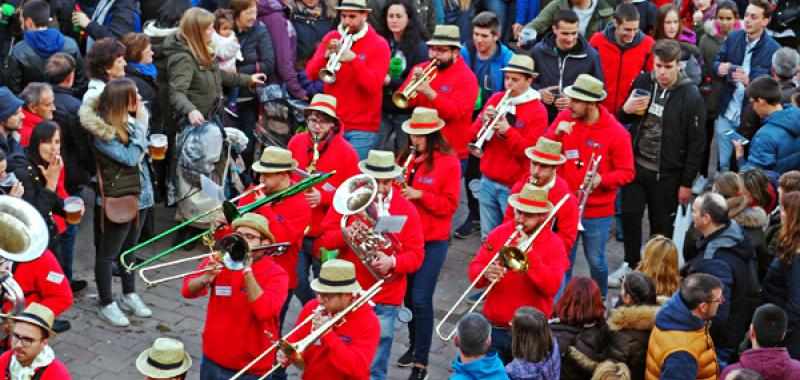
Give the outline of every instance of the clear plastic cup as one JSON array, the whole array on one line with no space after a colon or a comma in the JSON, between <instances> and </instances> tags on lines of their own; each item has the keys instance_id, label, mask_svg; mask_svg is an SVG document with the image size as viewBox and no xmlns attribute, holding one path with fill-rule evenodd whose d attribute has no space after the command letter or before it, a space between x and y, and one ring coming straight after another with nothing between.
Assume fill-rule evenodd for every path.
<instances>
[{"instance_id":1,"label":"clear plastic cup","mask_svg":"<svg viewBox=\"0 0 800 380\"><path fill-rule=\"evenodd\" d=\"M65 199L63 208L66 215L66 223L74 225L80 224L82 218L81 211L84 207L84 203L83 199L79 197L72 196Z\"/></svg>"},{"instance_id":2,"label":"clear plastic cup","mask_svg":"<svg viewBox=\"0 0 800 380\"><path fill-rule=\"evenodd\" d=\"M150 155L153 160L162 160L165 158L168 140L166 135L162 134L152 134L150 137L149 151Z\"/></svg>"}]
</instances>

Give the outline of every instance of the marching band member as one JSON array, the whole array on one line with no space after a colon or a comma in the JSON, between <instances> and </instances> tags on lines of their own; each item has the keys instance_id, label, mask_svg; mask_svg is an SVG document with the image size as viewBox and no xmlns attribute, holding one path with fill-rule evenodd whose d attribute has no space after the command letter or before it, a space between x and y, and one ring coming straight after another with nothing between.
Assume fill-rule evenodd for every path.
<instances>
[{"instance_id":1,"label":"marching band member","mask_svg":"<svg viewBox=\"0 0 800 380\"><path fill-rule=\"evenodd\" d=\"M284 269L270 256L256 250L246 262L243 271L233 271L221 266L210 258L203 261L197 269L217 268L185 277L181 294L186 298L196 298L210 293L205 326L203 333L203 353L200 375L201 380L227 380L236 373L236 369L243 368L280 336L279 329L279 316L287 295L289 277ZM270 224L264 216L256 213L247 213L232 223L231 227L246 240L250 247L272 244L275 240L270 228ZM268 356L253 366L246 374L260 376L272 367L273 357Z\"/></svg>"},{"instance_id":2,"label":"marching band member","mask_svg":"<svg viewBox=\"0 0 800 380\"><path fill-rule=\"evenodd\" d=\"M530 183L542 188L548 190L548 200L555 204L566 195L570 195L569 199L556 213L552 223L553 229L562 241L566 252L570 252L576 240L578 231L579 213L576 195L571 191L566 181L557 174L557 168L567 160L562 153L562 144L544 137L540 137L535 146L526 149L525 153L530 161L530 173L526 175L513 186L511 190L512 195L520 192L524 185ZM507 207L504 222L514 219L514 211L513 207Z\"/></svg>"},{"instance_id":3,"label":"marching band member","mask_svg":"<svg viewBox=\"0 0 800 380\"><path fill-rule=\"evenodd\" d=\"M479 89L475 75L460 56L461 46L458 27L451 25L437 25L432 37L427 43L429 60L415 66L403 85L397 91L402 91L412 81L416 81L422 73L424 68L434 59L438 60L436 77L429 81L422 82L417 89L419 95L410 99L408 109L420 106L436 109L441 117L445 122L445 126L442 130L444 137L465 164L468 157L467 146L470 138L469 134L473 112Z\"/></svg>"},{"instance_id":4,"label":"marching band member","mask_svg":"<svg viewBox=\"0 0 800 380\"><path fill-rule=\"evenodd\" d=\"M460 163L457 156L442 135L441 130L445 124L438 116L437 111L429 108L416 107L409 121L403 122L402 129L408 135L414 149L407 149L400 161L409 163L405 169L401 192L402 196L413 203L420 217L424 234L424 242L425 255L420 269L414 273L409 275L405 298L405 305L413 309L413 318L408 325L410 346L401 365L414 365L411 378L425 378L432 335L434 314L433 297L439 274L447 255L449 235L453 216L458 206L460 193Z\"/></svg>"},{"instance_id":5,"label":"marching band member","mask_svg":"<svg viewBox=\"0 0 800 380\"><path fill-rule=\"evenodd\" d=\"M503 223L492 231L469 266L470 280L474 281L483 269L488 265L483 277L475 286L481 288L486 287L493 281L498 281L492 290L488 292L483 310L486 317L492 324L491 348L496 351L505 364L512 360L511 349L510 323L516 310L522 306L533 306L547 315L551 314L554 297L558 291L564 274L569 265L562 241L548 228L543 228L535 238L527 254L529 268L525 273L509 272L498 262L489 262L505 244L515 246L535 232L544 221L554 206L548 200L548 191L527 183L519 193L509 197L509 205L515 209L514 221ZM518 225L521 226L522 236L508 242Z\"/></svg>"},{"instance_id":6,"label":"marching band member","mask_svg":"<svg viewBox=\"0 0 800 380\"><path fill-rule=\"evenodd\" d=\"M305 365L302 379L368 379L370 374L370 363L376 352L380 334L380 326L374 310L367 304L353 310L341 321L321 336L317 344L310 345L302 354ZM301 323L314 313L312 323L306 325L287 337L289 342L297 342L310 334L333 317L351 305L361 288L356 280L356 272L354 264L348 261L337 259L331 259L322 264L320 276L311 283L311 287L317 294L315 299L307 303L300 312L296 325ZM277 354L277 362L288 365L288 358L280 349Z\"/></svg>"},{"instance_id":7,"label":"marching band member","mask_svg":"<svg viewBox=\"0 0 800 380\"><path fill-rule=\"evenodd\" d=\"M49 345L49 340L57 336L52 327L54 316L53 312L45 306L35 302L31 302L20 315L7 317L12 320L10 324L11 348L0 356L0 367L3 371L0 379L5 380L27 379L48 380L71 380L68 369L62 362L55 358L54 352Z\"/></svg>"},{"instance_id":8,"label":"marching band member","mask_svg":"<svg viewBox=\"0 0 800 380\"><path fill-rule=\"evenodd\" d=\"M340 24L337 29L324 36L312 58L307 62L306 71L311 80L320 79L319 71L328 65L330 55L336 53L341 54L339 61L341 65L335 73L335 82L325 84L324 92L339 99L347 99L338 110L345 131L344 138L350 142L363 160L376 141L380 123L383 85L389 69L390 57L391 52L387 42L366 22L370 11L365 0L343 0L336 10L340 11ZM340 50L340 38L348 32L353 41L350 50Z\"/></svg>"},{"instance_id":9,"label":"marching band member","mask_svg":"<svg viewBox=\"0 0 800 380\"><path fill-rule=\"evenodd\" d=\"M482 176L480 183L480 204L481 236L484 240L489 232L502 222L504 213L507 207L510 188L525 169L526 163L525 149L533 145L537 138L547 131L547 110L541 101L539 92L531 87L532 82L538 75L534 70L534 60L527 55L514 54L506 67L502 68L506 92L496 93L489 98L484 109L472 124L472 136L479 141L483 154L480 165ZM484 136L491 136L484 141L480 131L484 125L487 129L496 118L494 126L484 132ZM505 98L504 104L499 104Z\"/></svg>"},{"instance_id":10,"label":"marching band member","mask_svg":"<svg viewBox=\"0 0 800 380\"><path fill-rule=\"evenodd\" d=\"M581 223L585 230L578 234L583 240L584 254L590 267L591 276L598 284L605 298L608 289L607 282L608 271L605 255L605 247L610 226L615 210L614 203L618 188L632 181L634 177L633 156L630 135L607 109L600 104L608 95L603 88L603 82L587 74L581 74L572 85L565 88L563 93L571 99L568 108L559 113L550 128L549 137L562 143L567 162L558 168L558 172L567 182L572 191L577 192L586 178L586 173L590 168L593 151L596 159L601 157L596 173L590 185L591 192L586 203ZM574 263L578 244L574 244L570 253L570 262ZM564 284L571 280L571 267L565 278Z\"/></svg>"},{"instance_id":11,"label":"marching band member","mask_svg":"<svg viewBox=\"0 0 800 380\"><path fill-rule=\"evenodd\" d=\"M355 263L358 282L362 288L369 288L377 281L372 271L383 277L395 275L393 280L383 285L382 290L372 299L375 303L374 308L380 322L381 328L380 340L377 351L370 368L371 380L385 380L394 332L393 326L404 297L406 289L406 275L416 272L421 266L424 256L424 244L422 227L419 216L413 204L402 196L399 189L392 188L394 181L402 172L402 168L395 164L394 152L371 150L366 160L359 162L361 172L375 179L378 186L378 197L382 197L385 202L377 202L376 206L378 215L404 216L407 218L400 231L393 235L397 244L393 244L395 252L390 256L380 251L367 253L376 257L368 263L362 262L346 243L340 227L341 216L334 208L330 208L322 224L324 234L315 244L314 253L318 254L320 247L340 250L339 258ZM347 229L354 228L353 224L364 224L356 220ZM370 265L370 270L364 265Z\"/></svg>"},{"instance_id":12,"label":"marching band member","mask_svg":"<svg viewBox=\"0 0 800 380\"><path fill-rule=\"evenodd\" d=\"M144 376L144 380L185 380L188 372L192 365L192 358L184 349L183 343L177 340L170 338L157 338L151 347L141 352L136 361L136 369Z\"/></svg>"},{"instance_id":13,"label":"marching band member","mask_svg":"<svg viewBox=\"0 0 800 380\"><path fill-rule=\"evenodd\" d=\"M357 165L359 160L356 151L342 136L342 125L336 113L337 101L335 97L323 94L317 94L313 98L309 106L304 110L309 131L294 135L288 144L288 148L292 153L292 157L297 161L300 168L313 175L315 171L324 172L337 171L332 177L308 190L304 194L311 208L311 218L310 229L304 236L297 267L298 284L294 294L303 305L315 298L309 286L309 267L313 268L314 279L319 275L320 261L313 257L312 248L314 240L322 235L321 223L331 203L336 188L345 180L358 173ZM293 179L297 181L301 180L300 176L293 174Z\"/></svg>"},{"instance_id":14,"label":"marching band member","mask_svg":"<svg viewBox=\"0 0 800 380\"><path fill-rule=\"evenodd\" d=\"M45 306L57 317L71 307L74 300L70 285L55 256L50 250L46 249L42 255L32 261L24 262L17 262L5 261L6 268L0 268L0 271L12 273L15 279L24 293L26 304L36 302ZM68 330L72 327L69 321L62 319L56 319L52 327L56 332L60 333Z\"/></svg>"}]
</instances>

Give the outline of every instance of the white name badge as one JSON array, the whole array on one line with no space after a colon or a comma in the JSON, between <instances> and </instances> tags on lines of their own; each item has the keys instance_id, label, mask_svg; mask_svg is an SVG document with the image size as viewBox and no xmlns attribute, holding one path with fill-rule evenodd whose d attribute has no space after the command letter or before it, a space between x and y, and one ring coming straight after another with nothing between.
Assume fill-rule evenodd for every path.
<instances>
[{"instance_id":1,"label":"white name badge","mask_svg":"<svg viewBox=\"0 0 800 380\"><path fill-rule=\"evenodd\" d=\"M65 276L64 274L59 273L52 271L50 271L47 276L46 279L48 281L56 284L60 284L63 280Z\"/></svg>"},{"instance_id":2,"label":"white name badge","mask_svg":"<svg viewBox=\"0 0 800 380\"><path fill-rule=\"evenodd\" d=\"M578 150L574 150L574 149L572 150L567 150L565 153L567 159L578 159L579 157L579 155Z\"/></svg>"},{"instance_id":3,"label":"white name badge","mask_svg":"<svg viewBox=\"0 0 800 380\"><path fill-rule=\"evenodd\" d=\"M230 297L232 294L232 290L231 286L215 286L215 294L218 296L226 297Z\"/></svg>"},{"instance_id":4,"label":"white name badge","mask_svg":"<svg viewBox=\"0 0 800 380\"><path fill-rule=\"evenodd\" d=\"M402 229L408 217L404 215L398 215L396 216L383 216L379 218L376 224L372 230L378 233L399 233Z\"/></svg>"},{"instance_id":5,"label":"white name badge","mask_svg":"<svg viewBox=\"0 0 800 380\"><path fill-rule=\"evenodd\" d=\"M323 183L322 189L327 192L333 192L337 189L334 186L327 182L324 185Z\"/></svg>"}]
</instances>

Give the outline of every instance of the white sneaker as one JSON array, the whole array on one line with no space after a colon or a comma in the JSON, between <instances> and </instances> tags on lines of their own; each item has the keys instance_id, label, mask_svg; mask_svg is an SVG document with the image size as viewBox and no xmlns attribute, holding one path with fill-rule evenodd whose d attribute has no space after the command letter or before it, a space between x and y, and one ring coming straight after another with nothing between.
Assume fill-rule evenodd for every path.
<instances>
[{"instance_id":1,"label":"white sneaker","mask_svg":"<svg viewBox=\"0 0 800 380\"><path fill-rule=\"evenodd\" d=\"M118 299L118 303L122 309L129 312L133 312L137 317L150 317L152 313L151 309L148 308L136 293L132 293L130 294L124 295Z\"/></svg>"},{"instance_id":2,"label":"white sneaker","mask_svg":"<svg viewBox=\"0 0 800 380\"><path fill-rule=\"evenodd\" d=\"M104 306L100 308L98 314L100 318L105 320L111 324L118 327L125 327L130 325L130 321L128 319L123 313L118 306L116 302L112 302L110 305Z\"/></svg>"},{"instance_id":3,"label":"white sneaker","mask_svg":"<svg viewBox=\"0 0 800 380\"><path fill-rule=\"evenodd\" d=\"M627 263L623 262L622 266L608 276L608 287L615 288L619 288L625 275L626 275L634 271L630 268L629 268Z\"/></svg>"}]
</instances>

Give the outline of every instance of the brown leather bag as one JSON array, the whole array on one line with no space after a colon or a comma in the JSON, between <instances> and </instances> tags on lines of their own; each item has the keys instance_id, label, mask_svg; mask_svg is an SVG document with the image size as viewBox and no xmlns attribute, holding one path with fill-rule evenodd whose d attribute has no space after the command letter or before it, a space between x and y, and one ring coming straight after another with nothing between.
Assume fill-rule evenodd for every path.
<instances>
[{"instance_id":1,"label":"brown leather bag","mask_svg":"<svg viewBox=\"0 0 800 380\"><path fill-rule=\"evenodd\" d=\"M97 168L97 178L102 200L102 206L103 216L113 223L123 224L139 218L139 203L137 195L128 195L120 197L109 197L104 195L102 174L98 163ZM101 220L101 229L103 224ZM122 172L120 171L117 176Z\"/></svg>"}]
</instances>

